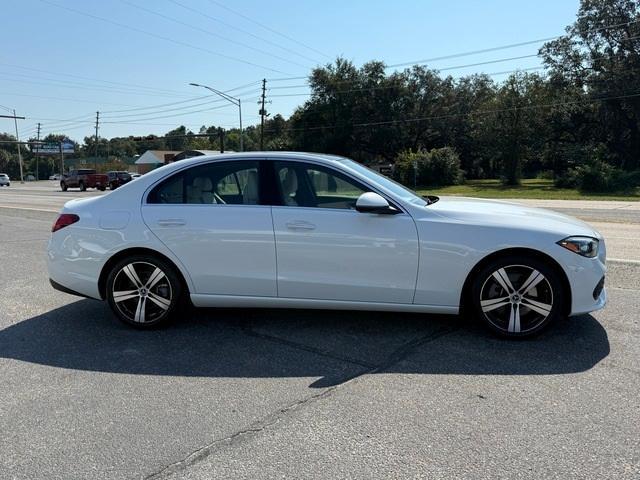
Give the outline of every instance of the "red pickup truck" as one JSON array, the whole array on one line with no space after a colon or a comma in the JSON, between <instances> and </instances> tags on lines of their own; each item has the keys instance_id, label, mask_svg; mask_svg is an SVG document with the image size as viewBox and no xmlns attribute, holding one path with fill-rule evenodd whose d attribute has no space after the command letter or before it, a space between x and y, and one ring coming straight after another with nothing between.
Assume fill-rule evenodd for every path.
<instances>
[{"instance_id":1,"label":"red pickup truck","mask_svg":"<svg viewBox=\"0 0 640 480\"><path fill-rule=\"evenodd\" d=\"M68 188L78 188L82 191L86 191L87 188L96 188L104 192L108 184L108 176L105 174L97 174L94 169L79 169L77 170L72 170L61 179L60 184L62 191L67 191Z\"/></svg>"}]
</instances>

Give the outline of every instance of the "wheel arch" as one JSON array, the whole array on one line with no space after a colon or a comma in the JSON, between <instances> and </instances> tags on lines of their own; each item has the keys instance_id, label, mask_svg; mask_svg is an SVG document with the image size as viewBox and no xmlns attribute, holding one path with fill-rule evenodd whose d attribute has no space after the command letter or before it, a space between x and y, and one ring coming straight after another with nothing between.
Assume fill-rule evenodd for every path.
<instances>
[{"instance_id":1,"label":"wheel arch","mask_svg":"<svg viewBox=\"0 0 640 480\"><path fill-rule=\"evenodd\" d=\"M153 249L142 247L133 247L119 251L109 258L102 268L99 276L98 287L100 296L103 301L106 297L106 288L107 278L112 268L116 263L125 258L132 255L138 255L142 254L156 257L168 263L174 269L180 280L184 289L183 294L189 295L189 284L181 270L175 262L165 255Z\"/></svg>"},{"instance_id":2,"label":"wheel arch","mask_svg":"<svg viewBox=\"0 0 640 480\"><path fill-rule=\"evenodd\" d=\"M559 263L546 253L534 249L523 247L515 247L500 250L491 253L483 258L471 269L466 278L461 292L460 307L463 312L471 309L471 288L475 277L487 264L500 258L513 255L530 257L542 261L551 267L558 275L564 289L565 297L565 303L563 306L563 313L568 315L571 311L572 299L572 293L570 284L566 273Z\"/></svg>"}]
</instances>

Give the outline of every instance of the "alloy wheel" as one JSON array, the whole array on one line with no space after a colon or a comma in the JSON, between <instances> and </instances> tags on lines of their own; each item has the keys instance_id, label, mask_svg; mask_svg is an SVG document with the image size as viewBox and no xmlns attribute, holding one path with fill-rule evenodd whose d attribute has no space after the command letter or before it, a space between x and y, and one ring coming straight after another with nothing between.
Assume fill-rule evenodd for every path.
<instances>
[{"instance_id":1,"label":"alloy wheel","mask_svg":"<svg viewBox=\"0 0 640 480\"><path fill-rule=\"evenodd\" d=\"M485 280L480 292L480 308L487 321L501 332L512 335L525 334L534 330L544 323L551 313L554 305L553 289L550 282L541 272L530 266L522 265L507 265L496 270Z\"/></svg>"},{"instance_id":2,"label":"alloy wheel","mask_svg":"<svg viewBox=\"0 0 640 480\"><path fill-rule=\"evenodd\" d=\"M169 279L164 271L157 266L147 262L137 261L125 265L117 272L112 285L112 294L113 302L120 313L133 323L142 324L156 323L165 316L172 304L173 293Z\"/></svg>"}]
</instances>

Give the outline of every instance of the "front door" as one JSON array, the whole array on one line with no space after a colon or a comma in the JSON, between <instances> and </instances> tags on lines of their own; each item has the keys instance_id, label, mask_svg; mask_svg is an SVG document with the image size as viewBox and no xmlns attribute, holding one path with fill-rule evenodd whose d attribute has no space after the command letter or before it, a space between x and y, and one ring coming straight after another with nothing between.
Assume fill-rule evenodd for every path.
<instances>
[{"instance_id":1,"label":"front door","mask_svg":"<svg viewBox=\"0 0 640 480\"><path fill-rule=\"evenodd\" d=\"M391 215L358 212L354 209L357 198L369 188L333 169L311 163L293 162L274 162L275 177L281 197L281 205L272 207L276 243L278 274L278 297L392 303L413 303L418 264L418 243L416 227L412 218L406 213Z\"/></svg>"}]
</instances>

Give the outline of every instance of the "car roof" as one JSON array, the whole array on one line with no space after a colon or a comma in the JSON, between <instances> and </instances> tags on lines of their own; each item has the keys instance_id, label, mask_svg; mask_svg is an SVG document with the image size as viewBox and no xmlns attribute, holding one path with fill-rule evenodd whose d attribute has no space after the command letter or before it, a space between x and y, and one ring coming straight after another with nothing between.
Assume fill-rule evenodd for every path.
<instances>
[{"instance_id":1,"label":"car roof","mask_svg":"<svg viewBox=\"0 0 640 480\"><path fill-rule=\"evenodd\" d=\"M168 165L173 165L178 164L183 166L194 165L207 161L228 160L240 160L244 159L257 160L288 160L292 159L303 160L315 160L324 163L332 163L349 159L340 156L328 154L308 152L278 151L277 152L271 151L253 151L249 152L245 152L225 153L213 155L208 155L193 157L173 162Z\"/></svg>"}]
</instances>

